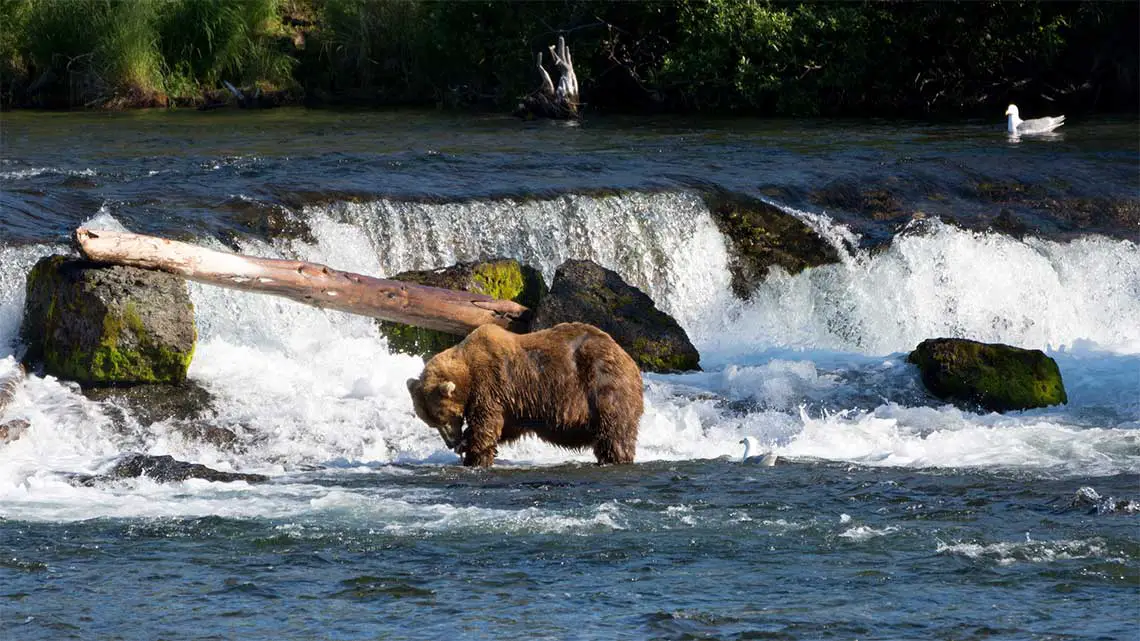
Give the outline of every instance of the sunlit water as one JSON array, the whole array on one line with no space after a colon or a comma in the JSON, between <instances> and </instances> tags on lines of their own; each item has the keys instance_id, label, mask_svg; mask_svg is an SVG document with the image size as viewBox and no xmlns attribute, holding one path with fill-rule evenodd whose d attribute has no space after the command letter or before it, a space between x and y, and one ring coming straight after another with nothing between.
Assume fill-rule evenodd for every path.
<instances>
[{"instance_id":1,"label":"sunlit water","mask_svg":"<svg viewBox=\"0 0 1140 641\"><path fill-rule=\"evenodd\" d=\"M1132 228L1089 234L1040 219L1041 232L1021 239L937 220L875 222L834 215L805 197L781 202L766 185L794 195L846 175L860 179L893 172L951 198L931 200L956 220L982 220L995 213L960 187L977 176L1043 185L1064 177L1090 197L1137 198L1134 124L1072 126L1061 139L1009 142L996 125L851 127L849 123L604 121L571 128L488 119L283 111L265 114L4 115L0 229L0 377L15 367L25 273L39 257L65 249L66 232L82 223L192 236L204 244L260 255L299 258L378 276L493 255L511 256L541 269L548 280L566 258L588 258L616 270L678 319L702 354L703 372L646 376L646 407L634 466L598 468L589 452L567 452L532 440L502 449L496 469L468 471L413 414L403 381L421 369L421 359L390 353L371 320L264 297L191 284L201 339L189 375L215 396L205 423L234 431L238 444L222 448L186 437L174 420L144 426L129 412L88 400L69 383L32 374L4 415L32 423L24 437L0 448L0 638L785 638L790 639L1133 638L1140 590L1140 254ZM933 336L959 336L1043 349L1059 362L1070 404L1004 415L968 413L928 397L904 356L920 341ZM744 302L730 293L726 244L692 186L711 183L764 196L809 223L841 250L843 262L792 276L777 270ZM69 479L101 471L133 450L270 476L264 485L131 480L85 487ZM742 437L753 436L782 458L773 469L741 464ZM307 224L301 236L272 236L259 223L270 213ZM858 250L867 234L893 237L889 244Z\"/></svg>"}]
</instances>

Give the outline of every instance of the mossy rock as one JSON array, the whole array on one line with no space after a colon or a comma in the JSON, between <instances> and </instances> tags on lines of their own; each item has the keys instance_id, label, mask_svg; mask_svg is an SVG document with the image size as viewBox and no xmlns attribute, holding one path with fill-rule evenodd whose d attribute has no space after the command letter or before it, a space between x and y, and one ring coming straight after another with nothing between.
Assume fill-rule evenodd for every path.
<instances>
[{"instance_id":1,"label":"mossy rock","mask_svg":"<svg viewBox=\"0 0 1140 641\"><path fill-rule=\"evenodd\" d=\"M550 291L538 306L531 324L531 331L548 328L563 322L583 322L592 324L607 332L638 364L642 370L657 372L669 372L699 369L699 354L684 331L672 317L658 309L651 298L635 287L626 283L619 274L588 261L570 260L558 268Z\"/></svg>"},{"instance_id":2,"label":"mossy rock","mask_svg":"<svg viewBox=\"0 0 1140 641\"><path fill-rule=\"evenodd\" d=\"M906 359L919 367L924 385L934 396L969 407L998 412L1035 408L1067 403L1067 396L1058 366L1055 361L1039 350L1028 350L1001 344L992 344L963 339L939 338L924 340Z\"/></svg>"},{"instance_id":3,"label":"mossy rock","mask_svg":"<svg viewBox=\"0 0 1140 641\"><path fill-rule=\"evenodd\" d=\"M718 229L729 241L729 264L732 291L743 300L749 298L758 284L764 280L773 266L779 266L793 274L810 267L839 262L837 250L801 220L759 199L713 188L703 193L705 202Z\"/></svg>"},{"instance_id":4,"label":"mossy rock","mask_svg":"<svg viewBox=\"0 0 1140 641\"><path fill-rule=\"evenodd\" d=\"M124 266L105 266L61 256L51 256L40 260L27 276L26 301L21 336L28 348L24 361L33 366L42 365L46 373L89 386L183 382L193 355L197 336L192 305L184 280L164 273Z\"/></svg>"},{"instance_id":5,"label":"mossy rock","mask_svg":"<svg viewBox=\"0 0 1140 641\"><path fill-rule=\"evenodd\" d=\"M83 389L84 395L91 400L106 403L129 410L132 417L141 425L146 427L158 422L169 421L180 424L200 421L214 413L213 396L203 387L194 381L187 380L179 384L161 384L106 387L88 387ZM110 412L113 419L118 412Z\"/></svg>"},{"instance_id":6,"label":"mossy rock","mask_svg":"<svg viewBox=\"0 0 1140 641\"><path fill-rule=\"evenodd\" d=\"M483 261L461 263L445 268L427 271L410 271L397 274L390 279L417 284L481 294L504 300L510 300L532 309L536 307L548 291L540 272L533 268L523 265L512 259L496 258ZM422 356L426 359L459 343L463 337L438 331L387 321L380 321L380 332L385 336L392 351Z\"/></svg>"}]
</instances>

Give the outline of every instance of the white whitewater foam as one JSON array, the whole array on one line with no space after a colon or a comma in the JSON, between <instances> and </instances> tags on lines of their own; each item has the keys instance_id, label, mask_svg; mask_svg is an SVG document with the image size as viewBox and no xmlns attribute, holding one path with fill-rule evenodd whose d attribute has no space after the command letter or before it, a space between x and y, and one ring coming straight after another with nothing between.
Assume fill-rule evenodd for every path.
<instances>
[{"instance_id":1,"label":"white whitewater foam","mask_svg":"<svg viewBox=\"0 0 1140 641\"><path fill-rule=\"evenodd\" d=\"M1003 342L1027 348L1051 349L1090 343L1108 351L1136 354L1140 348L1140 275L1140 247L1131 242L1092 236L1066 243L1034 239L1018 240L1003 235L964 231L935 221L927 224L926 233L897 236L887 250L876 254L860 254L839 264L810 269L791 277L778 268L754 293L750 303L729 310L722 319L713 319L696 332L701 350L719 362L739 359L742 354L779 346L804 349L821 349L868 354L886 354L911 350L922 340L933 337L966 337L987 342Z\"/></svg>"},{"instance_id":2,"label":"white whitewater foam","mask_svg":"<svg viewBox=\"0 0 1140 641\"><path fill-rule=\"evenodd\" d=\"M904 235L882 253L845 255L843 263L790 276L777 270L746 304L731 299L725 245L699 199L684 193L603 197L572 196L546 201L441 205L349 204L311 212L315 242L244 243L243 252L316 261L375 276L493 255L512 256L540 267L548 278L566 257L591 258L622 273L679 318L701 349L707 371L682 375L648 375L637 460L739 459L741 437L751 436L786 460L817 458L882 466L1008 468L1082 477L1140 472L1140 326L1140 252L1134 243L1093 237L1065 244L972 233L933 223L924 235ZM484 523L483 515L440 507L403 507L386 501L408 497L336 496L290 476L307 464L383 466L390 463L456 464L458 459L413 413L403 380L420 373L421 359L390 353L371 319L315 309L282 299L191 284L201 338L189 375L216 396L210 424L234 430L243 446L229 451L185 438L172 424L114 426L104 405L89 402L68 385L31 374L8 412L33 424L23 438L0 449L0 516L57 520L109 516L226 514L289 518L326 509L377 510L378 519L409 509L409 529ZM1068 406L1001 415L980 415L928 404L903 353L924 337L956 335L1049 349L1060 365L1071 398ZM253 487L196 483L160 486L140 480L96 488L73 487L62 473L95 473L122 451L168 454L221 469L273 474L275 483ZM36 259L62 247L0 245L0 358L10 365L23 302L24 275ZM568 452L530 438L500 450L503 465L542 465L594 461L591 451ZM625 526L620 515L537 513L521 515L519 523L570 523L568 531ZM821 218L813 222L836 244L851 243L846 231ZM118 223L104 210L88 224L113 229Z\"/></svg>"},{"instance_id":3,"label":"white whitewater foam","mask_svg":"<svg viewBox=\"0 0 1140 641\"><path fill-rule=\"evenodd\" d=\"M589 259L622 275L627 281L643 290L690 332L710 310L730 303L727 251L722 238L699 196L686 193L633 194L602 197L569 195L547 200L504 200L435 204L383 201L368 203L343 203L330 208L310 208L305 211L322 248L344 239L344 223L351 224L350 234L358 237L362 228L371 244L369 255L380 257L379 275L448 266L457 262L505 255L541 270L549 284L558 265L569 259Z\"/></svg>"},{"instance_id":4,"label":"white whitewater foam","mask_svg":"<svg viewBox=\"0 0 1140 641\"><path fill-rule=\"evenodd\" d=\"M57 251L62 251L62 248L45 245L36 245L16 247L10 247L0 244L0 358L11 355L15 347L14 343L19 332L24 306L27 273L39 258Z\"/></svg>"},{"instance_id":5,"label":"white whitewater foam","mask_svg":"<svg viewBox=\"0 0 1140 641\"><path fill-rule=\"evenodd\" d=\"M1140 443L1133 428L1076 428L1052 418L1047 411L1008 415L977 415L946 406L939 408L911 408L887 404L868 412L845 411L814 418L802 411L803 428L788 445L776 450L782 457L805 457L854 462L872 466L953 468L958 467L1015 468L1050 470L1055 473L1096 476L1140 471Z\"/></svg>"},{"instance_id":6,"label":"white whitewater foam","mask_svg":"<svg viewBox=\"0 0 1140 641\"><path fill-rule=\"evenodd\" d=\"M33 167L29 168L9 171L0 171L0 179L13 180L20 180L37 177L43 175L61 175L83 177L91 177L97 175L93 169L88 168L80 170L55 168L51 167Z\"/></svg>"},{"instance_id":7,"label":"white whitewater foam","mask_svg":"<svg viewBox=\"0 0 1140 641\"><path fill-rule=\"evenodd\" d=\"M1048 563L1074 559L1105 558L1107 551L1103 540L1095 538L1086 540L1003 542L985 544L969 542L950 543L938 542L937 553L959 556L971 559L981 559L993 561L1000 565L1009 565L1020 562L1037 563ZM1124 562L1122 558L1117 562Z\"/></svg>"},{"instance_id":8,"label":"white whitewater foam","mask_svg":"<svg viewBox=\"0 0 1140 641\"><path fill-rule=\"evenodd\" d=\"M900 530L895 526L888 526L884 528L874 528L864 525L859 525L848 529L839 534L838 537L858 543L864 542L872 539L889 535Z\"/></svg>"}]
</instances>

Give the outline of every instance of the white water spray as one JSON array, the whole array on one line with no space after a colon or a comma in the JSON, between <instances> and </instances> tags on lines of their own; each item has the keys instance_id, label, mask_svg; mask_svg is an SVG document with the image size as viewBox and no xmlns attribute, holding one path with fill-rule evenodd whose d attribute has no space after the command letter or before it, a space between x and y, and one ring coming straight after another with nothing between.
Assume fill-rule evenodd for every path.
<instances>
[{"instance_id":1,"label":"white water spray","mask_svg":"<svg viewBox=\"0 0 1140 641\"><path fill-rule=\"evenodd\" d=\"M1140 425L1137 372L1140 350L1140 250L1131 242L1092 237L1065 243L973 233L934 223L923 234L903 235L881 253L847 255L842 263L789 275L777 269L746 303L730 295L726 246L700 199L688 194L636 194L610 197L568 196L550 200L428 204L394 203L344 204L307 211L317 242L244 243L242 252L323 262L337 268L381 276L500 254L539 267L548 279L566 258L589 258L620 273L679 319L702 352L706 373L649 377L637 456L639 461L727 457L736 460L742 436L754 436L784 459L819 457L873 465L1013 467L1083 475L1140 471L1140 449L1131 433ZM238 433L242 447L232 450L187 439L171 424L114 426L104 409L54 379L31 376L8 413L32 421L24 438L0 450L0 496L22 514L35 513L50 520L97 502L106 515L152 514L140 492L176 502L165 489L139 482L116 490L72 487L60 473L95 471L116 453L134 448L218 467L287 476L308 465L455 464L456 458L414 416L402 381L421 368L421 359L390 353L371 319L310 308L291 301L191 284L201 338L189 375L216 396L207 422ZM1054 349L1069 388L1070 406L997 417L926 406L913 374L900 355L926 337L948 335ZM0 358L12 358L22 309L24 276L36 259L62 247L0 247ZM187 486L191 502L161 512L283 514L308 509L291 503L274 506L214 488ZM531 439L501 450L503 465L592 461L590 452L569 453ZM851 242L847 230L814 220L837 245ZM307 503L328 493L297 489L296 498Z\"/></svg>"}]
</instances>

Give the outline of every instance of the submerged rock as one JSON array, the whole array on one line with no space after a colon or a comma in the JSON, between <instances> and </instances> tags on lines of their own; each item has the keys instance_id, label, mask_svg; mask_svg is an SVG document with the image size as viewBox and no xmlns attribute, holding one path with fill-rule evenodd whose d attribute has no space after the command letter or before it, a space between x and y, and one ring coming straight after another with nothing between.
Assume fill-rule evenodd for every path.
<instances>
[{"instance_id":1,"label":"submerged rock","mask_svg":"<svg viewBox=\"0 0 1140 641\"><path fill-rule=\"evenodd\" d=\"M705 191L705 201L719 230L729 241L729 264L733 292L740 298L747 299L773 266L780 266L793 275L806 268L838 262L839 256L837 250L801 220L759 199L720 190Z\"/></svg>"},{"instance_id":2,"label":"submerged rock","mask_svg":"<svg viewBox=\"0 0 1140 641\"><path fill-rule=\"evenodd\" d=\"M268 480L265 475L224 472L212 469L200 464L179 461L168 455L156 456L135 453L127 455L118 461L107 474L81 477L76 479L80 484L89 486L96 483L131 478L146 477L158 482L179 482L191 479L201 479L214 482L227 482L244 481L250 483L256 483Z\"/></svg>"},{"instance_id":3,"label":"submerged rock","mask_svg":"<svg viewBox=\"0 0 1140 641\"><path fill-rule=\"evenodd\" d=\"M1068 500L1067 509L1079 509L1084 510L1091 515L1101 515L1118 513L1129 514L1140 512L1140 504L1133 500L1119 499L1112 497L1102 497L1093 487L1083 486Z\"/></svg>"},{"instance_id":4,"label":"submerged rock","mask_svg":"<svg viewBox=\"0 0 1140 641\"><path fill-rule=\"evenodd\" d=\"M42 363L46 373L87 385L105 385L147 383L176 383L184 380L195 348L196 334L193 309L184 280L164 273L123 266L104 266L63 256L52 256L39 260L27 277L27 294L21 336L29 348L24 361L34 364Z\"/></svg>"},{"instance_id":5,"label":"submerged rock","mask_svg":"<svg viewBox=\"0 0 1140 641\"><path fill-rule=\"evenodd\" d=\"M551 327L561 322L583 322L595 325L608 333L624 348L643 370L661 372L699 369L699 355L685 332L671 316L659 310L648 296L635 287L626 283L616 272L604 268L590 261L571 260L562 264L557 270L551 289L538 305L531 326L532 331Z\"/></svg>"},{"instance_id":6,"label":"submerged rock","mask_svg":"<svg viewBox=\"0 0 1140 641\"><path fill-rule=\"evenodd\" d=\"M19 439L30 426L29 421L22 419L16 419L6 422L0 423L0 446Z\"/></svg>"},{"instance_id":7,"label":"submerged rock","mask_svg":"<svg viewBox=\"0 0 1140 641\"><path fill-rule=\"evenodd\" d=\"M161 422L167 422L166 427L188 441L209 444L224 450L240 449L242 444L237 433L231 429L211 424L214 412L213 395L195 381L189 380L179 384L155 384L109 387L89 387L81 390L88 399L102 403L105 412L112 420L112 424L124 435L130 434L135 424L145 428Z\"/></svg>"},{"instance_id":8,"label":"submerged rock","mask_svg":"<svg viewBox=\"0 0 1140 641\"><path fill-rule=\"evenodd\" d=\"M541 273L512 259L497 258L483 261L468 262L437 270L401 272L390 279L423 285L477 293L505 300L512 300L533 310L548 291ZM380 331L388 340L389 346L393 351L421 356L426 359L459 343L463 337L438 331L387 321L380 321Z\"/></svg>"},{"instance_id":9,"label":"submerged rock","mask_svg":"<svg viewBox=\"0 0 1140 641\"><path fill-rule=\"evenodd\" d=\"M1015 208L1035 219L1056 225L1059 231L1086 233L1101 233L1114 237L1134 238L1136 228L1140 221L1140 199L1133 197L1090 197L1066 181L1054 179L1041 183L1036 183L980 177L970 185L970 194L980 201L1001 205L1003 209ZM1002 228L1004 222L995 218L993 227L998 231L1012 233ZM1020 237L1023 231L1015 228L1013 235Z\"/></svg>"},{"instance_id":10,"label":"submerged rock","mask_svg":"<svg viewBox=\"0 0 1140 641\"><path fill-rule=\"evenodd\" d=\"M847 180L836 180L812 192L809 196L812 203L831 209L837 209L865 216L877 221L894 220L909 216L899 195L889 187L856 182Z\"/></svg>"},{"instance_id":11,"label":"submerged rock","mask_svg":"<svg viewBox=\"0 0 1140 641\"><path fill-rule=\"evenodd\" d=\"M289 209L279 204L264 202L242 196L232 196L214 208L220 210L247 233L253 234L265 240L299 240L315 245L316 239L308 222Z\"/></svg>"},{"instance_id":12,"label":"submerged rock","mask_svg":"<svg viewBox=\"0 0 1140 641\"><path fill-rule=\"evenodd\" d=\"M213 397L208 391L193 381L188 380L178 384L158 384L111 387L89 387L83 389L83 394L89 399L100 402L110 402L130 410L140 425L146 426L166 420L191 421L200 419L212 410Z\"/></svg>"},{"instance_id":13,"label":"submerged rock","mask_svg":"<svg viewBox=\"0 0 1140 641\"><path fill-rule=\"evenodd\" d=\"M924 340L907 358L908 362L916 364L921 372L923 382L929 391L939 398L990 411L1001 412L1034 408L1067 403L1067 396L1058 366L1055 361L1039 350L1028 350L1001 344L990 344L964 339L939 338Z\"/></svg>"}]
</instances>

